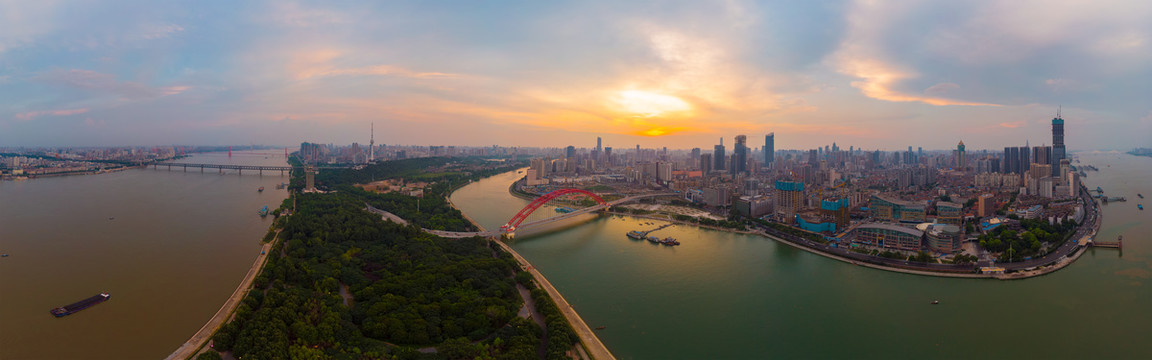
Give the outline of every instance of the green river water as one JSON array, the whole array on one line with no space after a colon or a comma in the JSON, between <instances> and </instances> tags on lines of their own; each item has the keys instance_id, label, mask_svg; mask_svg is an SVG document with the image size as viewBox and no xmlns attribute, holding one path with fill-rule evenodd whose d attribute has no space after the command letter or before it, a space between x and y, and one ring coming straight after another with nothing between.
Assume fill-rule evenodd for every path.
<instances>
[{"instance_id":1,"label":"green river water","mask_svg":"<svg viewBox=\"0 0 1152 360\"><path fill-rule=\"evenodd\" d=\"M760 236L734 234L679 225L652 234L678 238L683 245L671 248L628 239L623 235L630 230L654 228L662 222L614 216L592 216L535 234L518 233L512 246L551 281L591 327L606 326L596 333L611 351L620 359L864 358L1152 358L1152 235L1152 211L1137 211L1137 192L1152 196L1152 158L1110 153L1081 153L1081 165L1093 164L1101 169L1084 180L1091 188L1102 187L1108 195L1128 197L1128 202L1103 205L1104 223L1098 238L1110 242L1123 233L1125 250L1091 249L1071 266L1046 276L1014 281L925 277L864 268L802 251ZM507 173L466 185L451 196L458 208L487 228L496 229L529 202L509 195L506 188L523 174ZM529 220L557 215L547 206L534 213Z\"/></svg>"}]
</instances>

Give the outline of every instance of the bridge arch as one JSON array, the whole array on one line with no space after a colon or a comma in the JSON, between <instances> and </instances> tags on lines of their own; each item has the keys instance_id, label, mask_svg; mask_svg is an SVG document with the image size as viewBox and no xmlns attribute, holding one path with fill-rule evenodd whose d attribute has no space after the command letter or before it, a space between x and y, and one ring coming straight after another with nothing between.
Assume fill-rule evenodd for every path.
<instances>
[{"instance_id":1,"label":"bridge arch","mask_svg":"<svg viewBox=\"0 0 1152 360\"><path fill-rule=\"evenodd\" d=\"M513 231L534 211L549 201L560 197L575 194L584 195L590 197L598 203L605 206L610 206L607 202L600 197L593 193L585 190L577 189L558 189L540 196L535 199L521 210L500 228L505 231Z\"/></svg>"}]
</instances>

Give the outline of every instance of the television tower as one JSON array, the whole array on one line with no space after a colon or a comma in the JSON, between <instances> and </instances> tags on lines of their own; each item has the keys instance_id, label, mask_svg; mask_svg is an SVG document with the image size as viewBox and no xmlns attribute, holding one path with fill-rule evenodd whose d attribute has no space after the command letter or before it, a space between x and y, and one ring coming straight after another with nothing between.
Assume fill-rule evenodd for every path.
<instances>
[{"instance_id":1,"label":"television tower","mask_svg":"<svg viewBox=\"0 0 1152 360\"><path fill-rule=\"evenodd\" d=\"M374 123L372 123L370 135L369 156L369 162L373 162L374 160Z\"/></svg>"}]
</instances>

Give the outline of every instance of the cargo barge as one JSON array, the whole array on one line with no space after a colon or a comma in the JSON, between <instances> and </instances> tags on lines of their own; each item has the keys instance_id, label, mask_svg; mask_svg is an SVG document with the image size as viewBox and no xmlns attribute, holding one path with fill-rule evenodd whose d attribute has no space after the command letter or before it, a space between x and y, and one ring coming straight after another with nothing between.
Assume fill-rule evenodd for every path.
<instances>
[{"instance_id":1,"label":"cargo barge","mask_svg":"<svg viewBox=\"0 0 1152 360\"><path fill-rule=\"evenodd\" d=\"M77 302L72 304L50 310L51 314L57 317L61 317L72 314L108 300L111 295L105 292Z\"/></svg>"}]
</instances>

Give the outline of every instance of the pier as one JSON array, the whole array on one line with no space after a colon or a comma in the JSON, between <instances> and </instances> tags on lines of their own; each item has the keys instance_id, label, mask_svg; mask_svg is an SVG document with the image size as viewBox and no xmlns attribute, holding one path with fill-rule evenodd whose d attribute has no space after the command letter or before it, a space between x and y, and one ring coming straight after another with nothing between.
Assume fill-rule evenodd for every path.
<instances>
[{"instance_id":1,"label":"pier","mask_svg":"<svg viewBox=\"0 0 1152 360\"><path fill-rule=\"evenodd\" d=\"M1117 238L1117 241L1113 242L1098 242L1094 241L1089 243L1092 247L1111 248L1122 249L1122 235Z\"/></svg>"},{"instance_id":2,"label":"pier","mask_svg":"<svg viewBox=\"0 0 1152 360\"><path fill-rule=\"evenodd\" d=\"M645 231L639 231L638 233L642 234L642 236L647 237L649 234L668 227L675 225L674 223L669 223L664 225L663 225L651 230Z\"/></svg>"}]
</instances>

